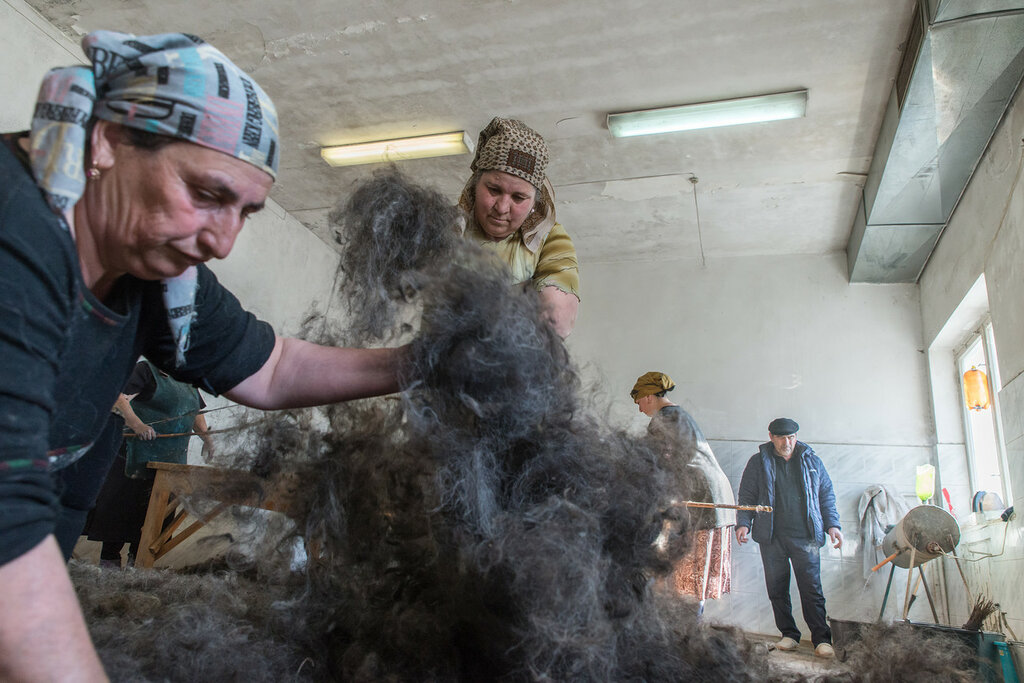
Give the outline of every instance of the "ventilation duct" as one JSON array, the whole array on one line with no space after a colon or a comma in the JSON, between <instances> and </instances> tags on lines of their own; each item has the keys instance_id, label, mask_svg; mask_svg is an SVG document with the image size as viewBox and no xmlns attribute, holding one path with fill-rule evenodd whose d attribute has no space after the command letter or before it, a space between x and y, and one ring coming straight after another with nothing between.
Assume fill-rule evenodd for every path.
<instances>
[{"instance_id":1,"label":"ventilation duct","mask_svg":"<svg viewBox=\"0 0 1024 683\"><path fill-rule=\"evenodd\" d=\"M878 283L916 282L1024 74L1024 0L920 0L884 118L847 248L850 282Z\"/></svg>"}]
</instances>

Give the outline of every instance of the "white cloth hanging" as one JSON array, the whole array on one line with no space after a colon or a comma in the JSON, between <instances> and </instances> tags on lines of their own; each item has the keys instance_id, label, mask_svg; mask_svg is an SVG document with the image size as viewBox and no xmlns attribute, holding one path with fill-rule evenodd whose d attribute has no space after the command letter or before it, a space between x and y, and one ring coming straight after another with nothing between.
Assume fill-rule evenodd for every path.
<instances>
[{"instance_id":1,"label":"white cloth hanging","mask_svg":"<svg viewBox=\"0 0 1024 683\"><path fill-rule=\"evenodd\" d=\"M866 488L859 501L858 512L863 553L863 575L866 580L872 576L872 568L885 557L881 547L888 526L897 524L909 511L909 506L890 486L875 484Z\"/></svg>"}]
</instances>

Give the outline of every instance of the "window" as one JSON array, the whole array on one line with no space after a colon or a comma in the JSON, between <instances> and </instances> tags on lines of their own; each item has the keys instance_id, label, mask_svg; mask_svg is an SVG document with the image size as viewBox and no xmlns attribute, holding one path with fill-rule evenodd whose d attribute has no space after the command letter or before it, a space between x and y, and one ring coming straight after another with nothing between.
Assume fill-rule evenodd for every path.
<instances>
[{"instance_id":1,"label":"window","mask_svg":"<svg viewBox=\"0 0 1024 683\"><path fill-rule=\"evenodd\" d=\"M967 340L955 355L960 383L969 471L973 491L996 492L1007 506L1012 501L1001 427L997 390L1000 385L994 337L991 322L986 320ZM985 374L989 401L988 408L968 408L965 389L965 373L975 368Z\"/></svg>"}]
</instances>

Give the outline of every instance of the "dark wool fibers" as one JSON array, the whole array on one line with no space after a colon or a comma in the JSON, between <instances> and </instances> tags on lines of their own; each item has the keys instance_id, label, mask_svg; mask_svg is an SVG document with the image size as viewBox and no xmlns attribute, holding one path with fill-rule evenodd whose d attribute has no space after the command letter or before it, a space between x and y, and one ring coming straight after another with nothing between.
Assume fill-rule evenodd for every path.
<instances>
[{"instance_id":1,"label":"dark wool fibers","mask_svg":"<svg viewBox=\"0 0 1024 683\"><path fill-rule=\"evenodd\" d=\"M166 571L108 571L72 564L74 578L97 647L113 680L318 681L740 681L797 679L769 674L765 655L737 631L697 621L693 604L651 592L654 579L666 576L690 546L689 516L669 503L689 496L686 444L653 444L609 427L583 399L577 370L560 338L542 321L539 297L530 286L509 286L507 270L455 233L456 214L445 198L388 171L363 184L331 217L344 248L339 287L350 326L341 333L319 332L314 341L405 341L400 396L353 402L311 411L274 413L250 424L219 464L293 481L298 494L292 533L259 550L256 564L225 562L220 569L188 575ZM861 676L838 671L834 680L914 680L881 676L880 667L900 668L894 652ZM297 570L291 556L298 539L307 555ZM928 680L956 680L931 669ZM239 533L237 543L252 543L248 534Z\"/></svg>"}]
</instances>

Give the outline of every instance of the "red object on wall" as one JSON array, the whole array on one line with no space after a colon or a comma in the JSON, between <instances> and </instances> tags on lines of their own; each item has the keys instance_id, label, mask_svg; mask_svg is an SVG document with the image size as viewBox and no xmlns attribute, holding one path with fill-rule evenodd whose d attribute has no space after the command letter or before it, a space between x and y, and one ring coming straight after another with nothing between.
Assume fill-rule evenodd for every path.
<instances>
[{"instance_id":1,"label":"red object on wall","mask_svg":"<svg viewBox=\"0 0 1024 683\"><path fill-rule=\"evenodd\" d=\"M946 502L947 507L950 514L956 517L951 501L950 495L947 489L944 487L942 490L943 496Z\"/></svg>"}]
</instances>

